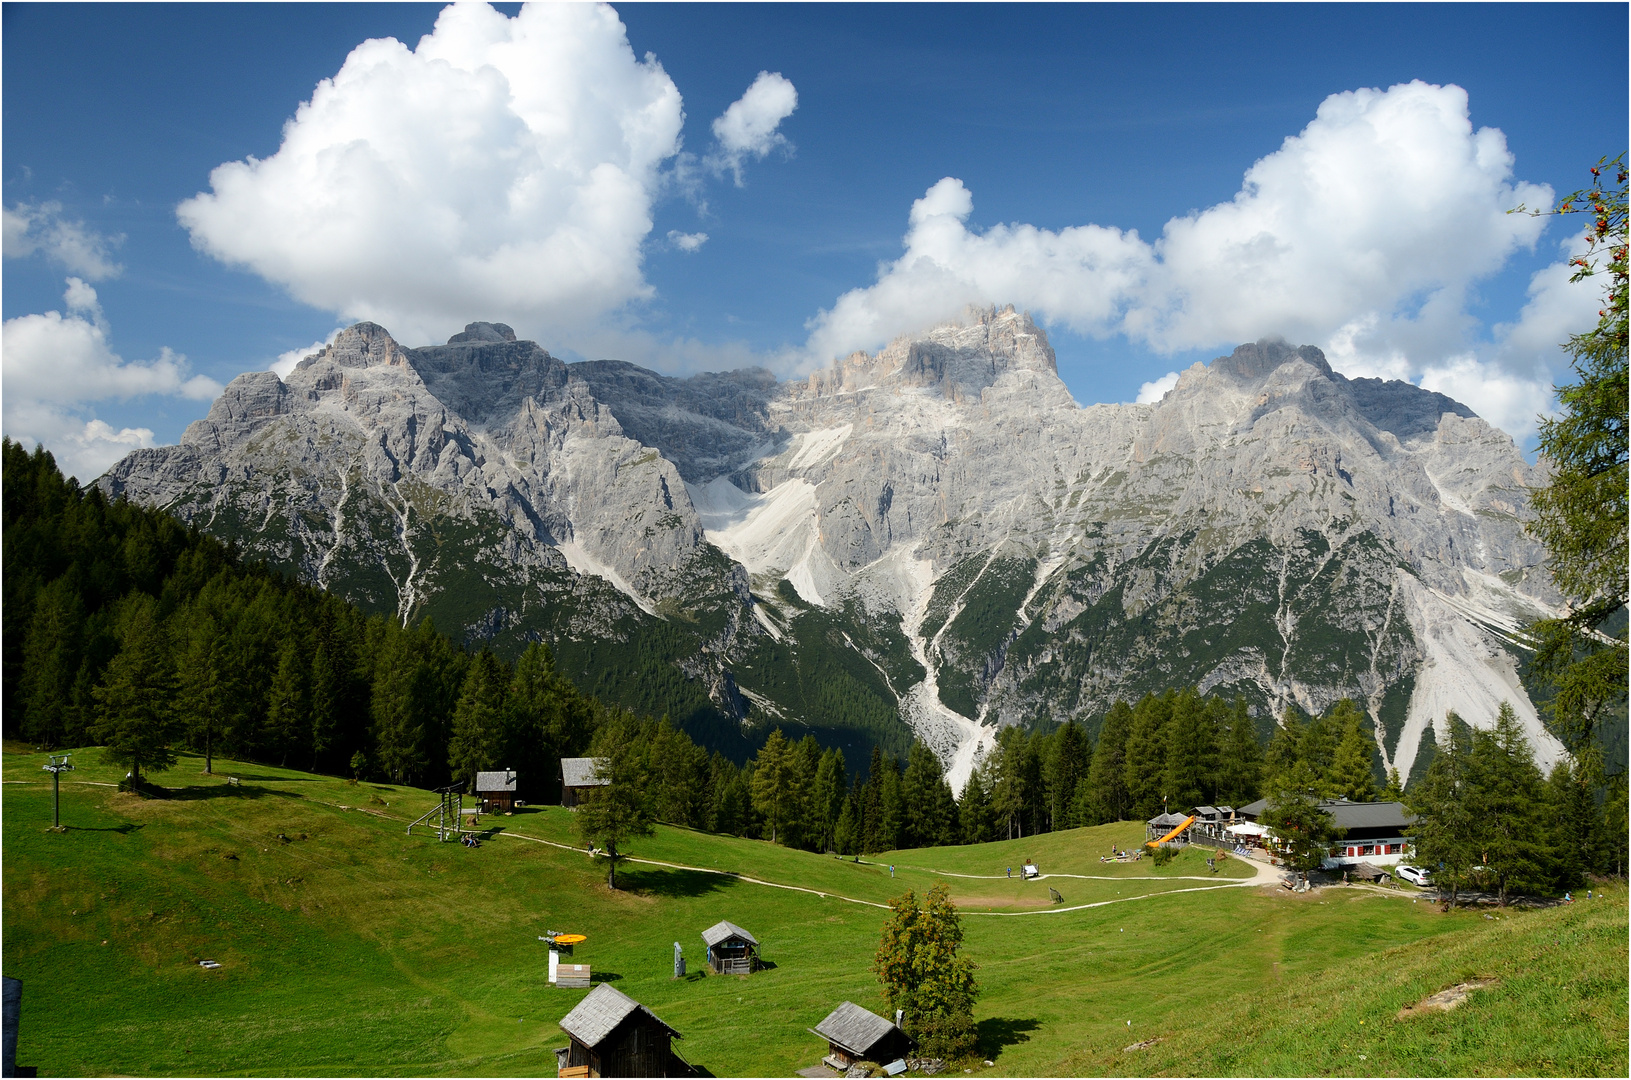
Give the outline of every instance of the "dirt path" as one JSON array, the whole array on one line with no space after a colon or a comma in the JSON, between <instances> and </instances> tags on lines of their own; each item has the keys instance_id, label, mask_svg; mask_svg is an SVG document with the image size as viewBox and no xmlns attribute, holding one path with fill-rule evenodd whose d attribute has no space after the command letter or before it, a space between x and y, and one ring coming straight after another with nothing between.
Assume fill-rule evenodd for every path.
<instances>
[{"instance_id":1,"label":"dirt path","mask_svg":"<svg viewBox=\"0 0 1631 1080\"><path fill-rule=\"evenodd\" d=\"M1256 874L1251 878L1223 880L1191 877L1158 879L1098 878L1093 880L1113 880L1131 884L1143 880L1153 881L1172 880L1213 880L1218 884L1148 893L1071 906L1045 908L1027 911L999 912L964 911L963 914L993 917L1009 917L1059 914L1183 893L1280 884L1283 876L1279 869L1253 862ZM746 883L807 893L824 899L831 898L855 904L888 910L887 904L845 896L841 894L775 882L720 870L623 855L624 861L721 876ZM590 853L579 847L506 830L495 835L526 840L591 857ZM1051 875L1059 877L1085 878L1085 875ZM984 876L949 874L956 877L975 878Z\"/></svg>"}]
</instances>

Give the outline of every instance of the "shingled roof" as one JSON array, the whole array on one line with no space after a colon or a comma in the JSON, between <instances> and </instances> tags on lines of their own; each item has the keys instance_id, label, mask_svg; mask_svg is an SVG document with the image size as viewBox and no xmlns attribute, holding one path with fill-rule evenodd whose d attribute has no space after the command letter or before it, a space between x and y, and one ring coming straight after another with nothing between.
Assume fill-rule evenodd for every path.
<instances>
[{"instance_id":1,"label":"shingled roof","mask_svg":"<svg viewBox=\"0 0 1631 1080\"><path fill-rule=\"evenodd\" d=\"M476 774L476 789L477 793L486 792L508 792L513 794L516 790L517 775L512 769L502 771L481 771Z\"/></svg>"},{"instance_id":2,"label":"shingled roof","mask_svg":"<svg viewBox=\"0 0 1631 1080\"><path fill-rule=\"evenodd\" d=\"M710 948L732 937L741 939L755 946L759 944L755 937L744 929L728 921L723 920L701 933L706 946Z\"/></svg>"},{"instance_id":3,"label":"shingled roof","mask_svg":"<svg viewBox=\"0 0 1631 1080\"><path fill-rule=\"evenodd\" d=\"M596 767L602 759L590 758L562 758L561 763L563 786L571 787L604 786L610 782L605 779L596 778Z\"/></svg>"},{"instance_id":4,"label":"shingled roof","mask_svg":"<svg viewBox=\"0 0 1631 1080\"><path fill-rule=\"evenodd\" d=\"M863 1058L879 1042L897 1029L893 1023L849 1001L845 1001L812 1030L814 1033L853 1055Z\"/></svg>"},{"instance_id":5,"label":"shingled roof","mask_svg":"<svg viewBox=\"0 0 1631 1080\"><path fill-rule=\"evenodd\" d=\"M603 983L596 985L577 1006L558 1022L561 1029L574 1039L590 1048L597 1046L625 1020L637 1010L644 1012L676 1038L683 1037L644 1006L607 984Z\"/></svg>"}]
</instances>

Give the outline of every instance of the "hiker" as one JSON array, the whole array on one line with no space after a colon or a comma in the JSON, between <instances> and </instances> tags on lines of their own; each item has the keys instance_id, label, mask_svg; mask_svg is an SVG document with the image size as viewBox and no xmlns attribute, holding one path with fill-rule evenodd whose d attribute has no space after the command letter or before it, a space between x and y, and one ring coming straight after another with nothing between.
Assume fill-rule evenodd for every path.
<instances>
[{"instance_id":1,"label":"hiker","mask_svg":"<svg viewBox=\"0 0 1631 1080\"><path fill-rule=\"evenodd\" d=\"M1011 866L1006 868L1007 870L1007 876L1010 880L1012 875L1012 870Z\"/></svg>"}]
</instances>

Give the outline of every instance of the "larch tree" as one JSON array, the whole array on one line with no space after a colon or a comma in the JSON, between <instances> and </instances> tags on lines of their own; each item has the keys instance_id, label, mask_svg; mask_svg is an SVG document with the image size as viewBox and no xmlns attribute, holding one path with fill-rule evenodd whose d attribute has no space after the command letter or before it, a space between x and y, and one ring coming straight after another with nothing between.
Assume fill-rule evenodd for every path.
<instances>
[{"instance_id":1,"label":"larch tree","mask_svg":"<svg viewBox=\"0 0 1631 1080\"><path fill-rule=\"evenodd\" d=\"M1606 635L1603 621L1625 610L1628 594L1628 381L1627 170L1624 154L1592 167L1593 185L1567 196L1546 213L1586 216L1585 252L1573 259L1573 283L1598 278L1604 298L1597 325L1564 344L1578 381L1557 387L1560 414L1540 420L1539 453L1552 467L1550 483L1532 492L1529 531L1547 547L1552 580L1569 601L1564 617L1539 621L1528 628L1536 649L1531 671L1553 683L1552 728L1580 765L1576 779L1590 783L1604 775L1596 728L1627 699L1627 629Z\"/></svg>"},{"instance_id":2,"label":"larch tree","mask_svg":"<svg viewBox=\"0 0 1631 1080\"><path fill-rule=\"evenodd\" d=\"M601 729L594 746L597 762L595 777L605 783L587 791L574 814L579 834L587 842L604 850L608 862L608 886L615 891L617 861L624 856L623 846L632 839L653 833L654 809L645 765L626 725L614 720Z\"/></svg>"}]
</instances>

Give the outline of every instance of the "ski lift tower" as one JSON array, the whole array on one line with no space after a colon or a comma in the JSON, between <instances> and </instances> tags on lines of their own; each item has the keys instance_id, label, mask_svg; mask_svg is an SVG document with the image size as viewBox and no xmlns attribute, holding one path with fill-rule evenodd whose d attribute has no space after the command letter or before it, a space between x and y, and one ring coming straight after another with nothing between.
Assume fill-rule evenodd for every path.
<instances>
[{"instance_id":1,"label":"ski lift tower","mask_svg":"<svg viewBox=\"0 0 1631 1080\"><path fill-rule=\"evenodd\" d=\"M52 830L57 831L62 831L60 824L60 774L64 771L72 771L74 767L69 760L71 755L50 755L50 763L42 767L42 770L51 772L53 776L53 796L54 805Z\"/></svg>"},{"instance_id":2,"label":"ski lift tower","mask_svg":"<svg viewBox=\"0 0 1631 1080\"><path fill-rule=\"evenodd\" d=\"M462 782L435 789L440 798L438 805L408 825L407 833L411 836L413 827L422 824L436 832L438 840L443 842L458 838L462 809L462 793L466 783Z\"/></svg>"}]
</instances>

